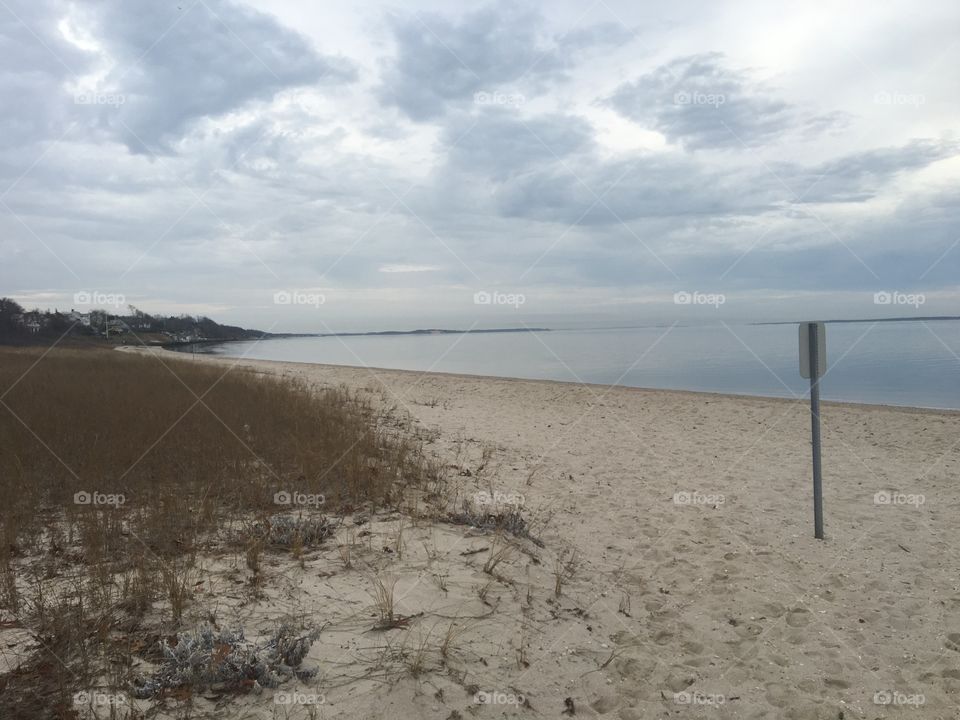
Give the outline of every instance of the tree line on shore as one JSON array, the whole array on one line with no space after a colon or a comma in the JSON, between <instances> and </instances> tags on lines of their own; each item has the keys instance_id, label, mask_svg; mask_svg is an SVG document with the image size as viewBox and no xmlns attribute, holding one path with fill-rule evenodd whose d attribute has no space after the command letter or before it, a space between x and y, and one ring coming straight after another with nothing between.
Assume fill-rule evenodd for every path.
<instances>
[{"instance_id":1,"label":"tree line on shore","mask_svg":"<svg viewBox=\"0 0 960 720\"><path fill-rule=\"evenodd\" d=\"M256 338L266 335L261 331L220 324L208 317L185 315L157 316L146 313L131 305L125 311L118 308L113 312L108 309L94 308L84 311L38 310L28 310L11 298L1 297L0 302L0 344L28 344L43 343L66 335L89 340L128 337L133 342L138 336L149 335L152 342L162 341L171 342L195 342L205 340L223 340Z\"/></svg>"}]
</instances>

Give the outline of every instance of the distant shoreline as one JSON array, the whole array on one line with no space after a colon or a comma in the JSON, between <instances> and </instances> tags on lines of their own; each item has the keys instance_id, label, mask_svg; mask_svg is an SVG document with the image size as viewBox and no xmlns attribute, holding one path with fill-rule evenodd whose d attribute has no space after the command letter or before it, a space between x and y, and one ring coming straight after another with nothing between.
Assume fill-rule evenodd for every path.
<instances>
[{"instance_id":1,"label":"distant shoreline","mask_svg":"<svg viewBox=\"0 0 960 720\"><path fill-rule=\"evenodd\" d=\"M827 324L856 323L887 322L952 321L960 320L960 316L927 316L925 317L900 317L878 318L846 319L836 319L824 320L823 322ZM801 321L767 321L750 323L752 325L797 325Z\"/></svg>"},{"instance_id":2,"label":"distant shoreline","mask_svg":"<svg viewBox=\"0 0 960 720\"><path fill-rule=\"evenodd\" d=\"M460 330L456 329L423 329L391 331L344 332L340 333L266 333L258 337L207 339L161 343L161 347L174 349L198 345L206 345L239 342L257 342L262 340L300 338L338 337L385 336L453 335L469 334L517 333L532 332L550 332L551 328L505 328Z\"/></svg>"}]
</instances>

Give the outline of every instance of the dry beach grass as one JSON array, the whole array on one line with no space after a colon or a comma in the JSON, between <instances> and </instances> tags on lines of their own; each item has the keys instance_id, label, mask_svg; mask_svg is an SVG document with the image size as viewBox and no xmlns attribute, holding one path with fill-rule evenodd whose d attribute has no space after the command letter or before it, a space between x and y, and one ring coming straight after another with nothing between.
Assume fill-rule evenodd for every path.
<instances>
[{"instance_id":1,"label":"dry beach grass","mask_svg":"<svg viewBox=\"0 0 960 720\"><path fill-rule=\"evenodd\" d=\"M94 350L3 350L0 366L0 491L5 499L0 508L0 601L7 630L28 630L37 652L15 672L1 678L0 713L5 717L73 713L72 692L101 684L109 668L116 693L132 682L132 647L149 635L177 632L202 576L200 565L226 544L243 553L254 585L258 584L261 554L280 547L295 557L320 544L334 531L324 512L339 513L363 505L390 507L409 487L427 488L434 472L413 436L343 388L309 392L297 381L182 362L172 355L167 361ZM299 513L283 513L298 502L310 503Z\"/></svg>"}]
</instances>

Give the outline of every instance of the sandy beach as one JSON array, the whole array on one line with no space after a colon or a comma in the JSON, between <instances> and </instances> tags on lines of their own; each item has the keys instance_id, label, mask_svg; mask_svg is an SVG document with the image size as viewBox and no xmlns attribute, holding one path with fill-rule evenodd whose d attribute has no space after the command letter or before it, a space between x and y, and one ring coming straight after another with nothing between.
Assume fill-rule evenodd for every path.
<instances>
[{"instance_id":1,"label":"sandy beach","mask_svg":"<svg viewBox=\"0 0 960 720\"><path fill-rule=\"evenodd\" d=\"M823 421L826 541L813 539L808 406L803 402L397 371L201 357L196 361L297 376L315 385L346 385L412 414L439 455L465 468L484 459L480 477L463 477L464 489L521 497L526 513L552 516L541 534L545 555L573 547L578 563L561 596L552 600L550 563L520 554L510 560L503 602L473 627L472 659L464 670L466 686L504 695L504 707L490 706L413 679L367 694L331 692L324 712L362 717L557 716L572 704L577 716L774 718L896 717L907 711L928 718L955 717L960 686L960 596L957 561L960 451L960 413L825 403ZM469 600L469 582L478 569L463 566L461 551L478 543L456 527L416 529L447 535L443 561L453 565L450 591L437 594L412 556L396 568L406 612L451 614ZM533 587L533 608L522 609L519 587ZM528 705L509 705L511 696L523 696ZM311 654L325 653L323 639Z\"/></svg>"}]
</instances>

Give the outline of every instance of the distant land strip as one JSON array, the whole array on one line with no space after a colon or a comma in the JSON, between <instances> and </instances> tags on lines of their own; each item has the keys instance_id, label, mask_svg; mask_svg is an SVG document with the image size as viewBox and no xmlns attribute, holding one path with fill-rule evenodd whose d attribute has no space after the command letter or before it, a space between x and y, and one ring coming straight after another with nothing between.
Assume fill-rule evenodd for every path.
<instances>
[{"instance_id":1,"label":"distant land strip","mask_svg":"<svg viewBox=\"0 0 960 720\"><path fill-rule=\"evenodd\" d=\"M900 317L878 318L848 319L832 319L822 321L825 323L857 323L880 322L897 322L920 321L941 321L960 320L960 316L928 316L924 317ZM762 322L749 323L752 325L795 325L800 321L768 321Z\"/></svg>"}]
</instances>

